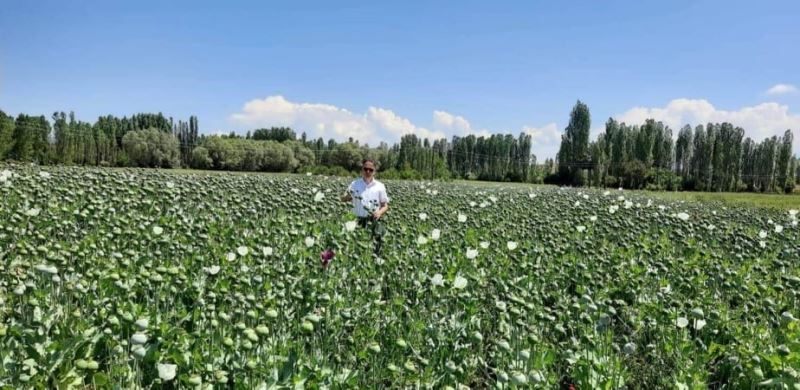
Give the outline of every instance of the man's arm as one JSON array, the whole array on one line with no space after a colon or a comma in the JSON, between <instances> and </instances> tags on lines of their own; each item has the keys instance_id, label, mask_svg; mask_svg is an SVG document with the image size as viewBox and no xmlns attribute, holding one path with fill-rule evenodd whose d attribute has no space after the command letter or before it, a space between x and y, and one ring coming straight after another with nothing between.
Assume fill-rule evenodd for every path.
<instances>
[{"instance_id":1,"label":"man's arm","mask_svg":"<svg viewBox=\"0 0 800 390\"><path fill-rule=\"evenodd\" d=\"M389 206L387 202L383 202L382 204L381 202L380 208L373 213L373 217L376 219L380 219L385 212L389 210Z\"/></svg>"},{"instance_id":2,"label":"man's arm","mask_svg":"<svg viewBox=\"0 0 800 390\"><path fill-rule=\"evenodd\" d=\"M381 218L384 213L389 209L388 203L389 199L385 188L383 188L379 196L380 207L373 214L373 218L377 219Z\"/></svg>"},{"instance_id":3,"label":"man's arm","mask_svg":"<svg viewBox=\"0 0 800 390\"><path fill-rule=\"evenodd\" d=\"M348 202L352 201L352 183L347 189L345 193L340 196L340 200L343 202Z\"/></svg>"}]
</instances>

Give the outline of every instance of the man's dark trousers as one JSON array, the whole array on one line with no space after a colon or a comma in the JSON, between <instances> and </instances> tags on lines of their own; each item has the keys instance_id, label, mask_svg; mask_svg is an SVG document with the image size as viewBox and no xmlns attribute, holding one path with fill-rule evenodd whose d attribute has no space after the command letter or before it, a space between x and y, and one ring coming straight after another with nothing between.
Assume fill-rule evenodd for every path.
<instances>
[{"instance_id":1,"label":"man's dark trousers","mask_svg":"<svg viewBox=\"0 0 800 390\"><path fill-rule=\"evenodd\" d=\"M373 251L376 256L380 256L383 243L383 236L386 230L382 223L381 219L376 219L372 216L367 217L359 217L358 222L359 226L370 230L374 245L374 249Z\"/></svg>"}]
</instances>

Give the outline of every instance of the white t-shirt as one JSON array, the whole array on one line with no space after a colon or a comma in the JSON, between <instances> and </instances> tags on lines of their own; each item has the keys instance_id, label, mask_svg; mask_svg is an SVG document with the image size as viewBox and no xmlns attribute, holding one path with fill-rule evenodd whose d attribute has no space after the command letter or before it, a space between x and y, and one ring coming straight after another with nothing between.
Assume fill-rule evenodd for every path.
<instances>
[{"instance_id":1,"label":"white t-shirt","mask_svg":"<svg viewBox=\"0 0 800 390\"><path fill-rule=\"evenodd\" d=\"M373 212L379 208L382 203L388 203L389 200L385 186L379 181L374 179L368 184L361 178L353 181L348 188L348 192L352 195L353 212L359 217L368 217Z\"/></svg>"}]
</instances>

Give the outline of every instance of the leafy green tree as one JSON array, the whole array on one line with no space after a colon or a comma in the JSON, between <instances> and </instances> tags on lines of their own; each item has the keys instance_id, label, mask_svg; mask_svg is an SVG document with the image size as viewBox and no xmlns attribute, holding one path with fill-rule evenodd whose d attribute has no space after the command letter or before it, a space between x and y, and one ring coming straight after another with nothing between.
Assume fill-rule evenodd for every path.
<instances>
[{"instance_id":1,"label":"leafy green tree","mask_svg":"<svg viewBox=\"0 0 800 390\"><path fill-rule=\"evenodd\" d=\"M349 171L355 171L360 167L364 154L360 148L354 143L347 142L337 145L331 156L331 163L342 167Z\"/></svg>"},{"instance_id":2,"label":"leafy green tree","mask_svg":"<svg viewBox=\"0 0 800 390\"><path fill-rule=\"evenodd\" d=\"M280 142L288 141L292 141L296 140L296 135L294 131L288 127L272 127L268 129L264 128L257 129L252 132L251 138L255 140L270 140Z\"/></svg>"},{"instance_id":3,"label":"leafy green tree","mask_svg":"<svg viewBox=\"0 0 800 390\"><path fill-rule=\"evenodd\" d=\"M783 191L788 193L793 191L794 187L794 168L792 165L792 152L793 134L791 130L786 130L782 138L777 158L777 186Z\"/></svg>"},{"instance_id":4,"label":"leafy green tree","mask_svg":"<svg viewBox=\"0 0 800 390\"><path fill-rule=\"evenodd\" d=\"M710 141L703 125L698 125L695 129L693 146L694 152L692 163L692 169L695 189L702 191L707 189L707 184L710 178L709 174L711 167L711 159L713 147L709 146Z\"/></svg>"},{"instance_id":5,"label":"leafy green tree","mask_svg":"<svg viewBox=\"0 0 800 390\"><path fill-rule=\"evenodd\" d=\"M693 136L691 126L685 125L680 131L675 146L675 170L677 174L684 177L684 179L688 179L691 171L691 164L693 152Z\"/></svg>"},{"instance_id":6,"label":"leafy green tree","mask_svg":"<svg viewBox=\"0 0 800 390\"><path fill-rule=\"evenodd\" d=\"M192 152L192 158L190 166L196 169L208 169L212 167L213 160L209 156L209 150L202 146L195 147Z\"/></svg>"},{"instance_id":7,"label":"leafy green tree","mask_svg":"<svg viewBox=\"0 0 800 390\"><path fill-rule=\"evenodd\" d=\"M34 157L34 146L37 129L34 117L32 117L22 114L20 114L16 119L12 139L13 137L13 147L11 153L12 158L21 161L32 161Z\"/></svg>"},{"instance_id":8,"label":"leafy green tree","mask_svg":"<svg viewBox=\"0 0 800 390\"><path fill-rule=\"evenodd\" d=\"M130 160L139 167L174 168L180 166L180 150L178 141L171 133L155 128L133 131L127 133L123 138L123 146Z\"/></svg>"},{"instance_id":9,"label":"leafy green tree","mask_svg":"<svg viewBox=\"0 0 800 390\"><path fill-rule=\"evenodd\" d=\"M14 145L13 142L14 141L15 123L13 117L7 115L0 109L0 161L9 155Z\"/></svg>"},{"instance_id":10,"label":"leafy green tree","mask_svg":"<svg viewBox=\"0 0 800 390\"><path fill-rule=\"evenodd\" d=\"M562 136L562 143L558 155L559 167L559 171L563 179L573 184L581 184L581 179L579 175L580 169L580 165L589 161L589 134L591 123L589 110L587 105L578 100L570 114L570 120L565 132Z\"/></svg>"},{"instance_id":11,"label":"leafy green tree","mask_svg":"<svg viewBox=\"0 0 800 390\"><path fill-rule=\"evenodd\" d=\"M308 167L312 166L314 164L315 156L312 150L308 148L304 142L300 141L287 141L283 143L283 144L291 148L293 154L293 158L297 161L297 166L294 170L299 170Z\"/></svg>"}]
</instances>

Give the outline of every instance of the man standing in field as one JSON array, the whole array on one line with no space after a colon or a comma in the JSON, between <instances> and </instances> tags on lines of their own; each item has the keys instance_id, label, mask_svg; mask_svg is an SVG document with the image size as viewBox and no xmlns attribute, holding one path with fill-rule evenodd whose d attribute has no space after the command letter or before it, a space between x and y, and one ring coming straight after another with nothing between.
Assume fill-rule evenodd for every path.
<instances>
[{"instance_id":1,"label":"man standing in field","mask_svg":"<svg viewBox=\"0 0 800 390\"><path fill-rule=\"evenodd\" d=\"M362 177L353 181L349 186L347 192L341 196L341 200L345 202L352 202L354 212L358 218L359 226L370 229L374 245L374 255L380 256L385 229L381 222L381 219L388 209L388 204L389 200L384 184L374 178L376 167L375 160L367 158L362 161Z\"/></svg>"}]
</instances>

